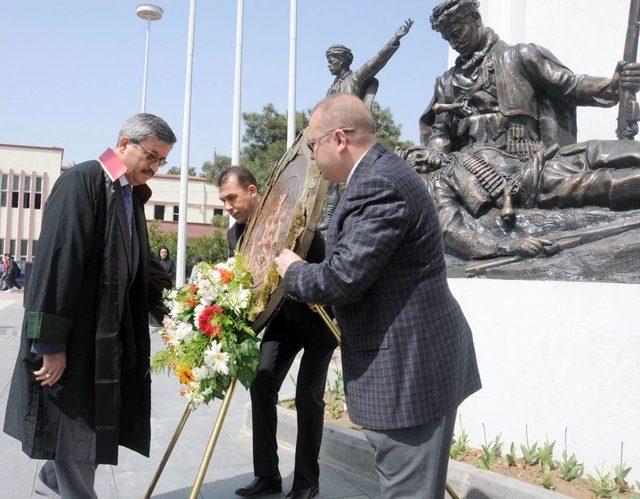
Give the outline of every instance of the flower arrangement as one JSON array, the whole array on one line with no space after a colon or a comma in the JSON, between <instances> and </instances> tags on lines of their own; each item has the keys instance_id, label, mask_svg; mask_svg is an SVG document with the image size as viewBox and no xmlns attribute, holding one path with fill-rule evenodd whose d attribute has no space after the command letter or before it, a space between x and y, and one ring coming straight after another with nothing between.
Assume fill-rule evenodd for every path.
<instances>
[{"instance_id":1,"label":"flower arrangement","mask_svg":"<svg viewBox=\"0 0 640 499\"><path fill-rule=\"evenodd\" d=\"M151 357L151 371L166 371L175 373L182 387L180 394L188 398L192 409L215 398L222 398L232 378L237 378L247 389L254 378L259 356L258 339L249 325L249 319L252 303L252 296L249 288L252 281L251 275L243 266L242 259L238 255L215 265L204 263L197 264L193 279L182 288L164 291L165 304L170 311L165 317L160 331L166 347Z\"/></svg>"}]
</instances>

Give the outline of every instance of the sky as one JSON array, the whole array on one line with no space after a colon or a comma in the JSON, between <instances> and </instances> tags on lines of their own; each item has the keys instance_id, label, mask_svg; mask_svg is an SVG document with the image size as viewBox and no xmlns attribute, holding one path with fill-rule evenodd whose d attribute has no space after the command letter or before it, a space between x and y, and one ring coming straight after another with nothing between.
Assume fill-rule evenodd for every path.
<instances>
[{"instance_id":1,"label":"sky","mask_svg":"<svg viewBox=\"0 0 640 499\"><path fill-rule=\"evenodd\" d=\"M114 146L119 128L127 118L141 109L146 23L135 15L137 0L99 0L0 0L0 143L64 147L63 165L95 158L106 148ZM402 138L418 142L418 118L432 97L434 78L446 69L447 45L429 26L428 17L437 0L299 0L297 46L297 110L309 109L324 96L333 79L327 69L325 50L330 44L343 43L354 52L353 70L374 55L391 37L407 17L416 21L408 35L401 40L401 47L378 76L380 87L376 100L383 106L390 108L397 123L402 126ZM236 0L197 0L193 73L189 165L198 167L216 153L231 155L236 15ZM286 112L288 99L289 0L244 0L242 112L256 112L271 101L280 112ZM165 11L163 18L151 24L147 110L166 119L179 139L169 158L169 166L180 164L186 69L189 0L156 0Z\"/></svg>"}]
</instances>

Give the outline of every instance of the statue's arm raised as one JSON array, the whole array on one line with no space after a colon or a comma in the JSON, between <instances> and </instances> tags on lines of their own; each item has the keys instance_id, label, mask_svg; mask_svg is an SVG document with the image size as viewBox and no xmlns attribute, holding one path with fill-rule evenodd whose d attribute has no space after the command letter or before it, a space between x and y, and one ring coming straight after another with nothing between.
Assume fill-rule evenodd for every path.
<instances>
[{"instance_id":1,"label":"statue's arm raised","mask_svg":"<svg viewBox=\"0 0 640 499\"><path fill-rule=\"evenodd\" d=\"M414 21L408 18L396 31L394 35L388 43L372 58L366 62L358 69L354 73L356 79L362 82L374 77L386 64L398 49L400 45L400 39L408 33Z\"/></svg>"}]
</instances>

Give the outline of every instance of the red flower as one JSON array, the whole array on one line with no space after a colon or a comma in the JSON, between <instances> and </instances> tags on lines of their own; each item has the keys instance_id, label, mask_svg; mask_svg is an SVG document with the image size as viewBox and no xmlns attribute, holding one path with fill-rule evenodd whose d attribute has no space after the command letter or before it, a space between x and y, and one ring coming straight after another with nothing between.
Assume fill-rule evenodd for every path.
<instances>
[{"instance_id":1,"label":"red flower","mask_svg":"<svg viewBox=\"0 0 640 499\"><path fill-rule=\"evenodd\" d=\"M223 309L217 305L212 305L206 307L200 315L198 320L200 329L204 334L213 338L219 337L221 333L221 328L219 320L223 315Z\"/></svg>"},{"instance_id":2,"label":"red flower","mask_svg":"<svg viewBox=\"0 0 640 499\"><path fill-rule=\"evenodd\" d=\"M223 284L228 284L233 280L234 276L233 272L225 269L219 269L219 270Z\"/></svg>"},{"instance_id":3,"label":"red flower","mask_svg":"<svg viewBox=\"0 0 640 499\"><path fill-rule=\"evenodd\" d=\"M198 290L198 289L197 285L193 284L192 283L189 287L189 289L192 293L196 293Z\"/></svg>"}]
</instances>

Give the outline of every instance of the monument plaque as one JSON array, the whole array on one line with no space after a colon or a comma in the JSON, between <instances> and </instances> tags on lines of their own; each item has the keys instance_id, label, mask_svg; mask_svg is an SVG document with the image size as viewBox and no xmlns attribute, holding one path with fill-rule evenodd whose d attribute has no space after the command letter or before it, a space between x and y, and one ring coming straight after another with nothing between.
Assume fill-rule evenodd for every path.
<instances>
[{"instance_id":1,"label":"monument plaque","mask_svg":"<svg viewBox=\"0 0 640 499\"><path fill-rule=\"evenodd\" d=\"M313 238L322 210L328 183L322 179L319 171L311 159L303 132L275 167L263 193L260 203L250 221L238 252L244 257L247 268L253 276L252 292L256 303L252 326L256 332L262 328L281 303L283 295L278 286L280 281L274 263L275 258L283 248L291 249L304 258Z\"/></svg>"}]
</instances>

